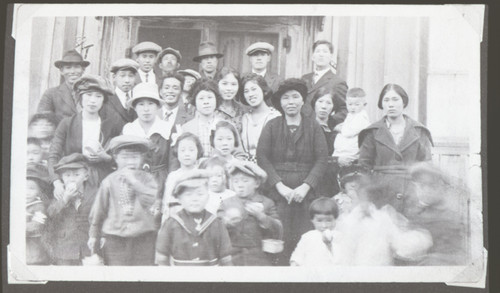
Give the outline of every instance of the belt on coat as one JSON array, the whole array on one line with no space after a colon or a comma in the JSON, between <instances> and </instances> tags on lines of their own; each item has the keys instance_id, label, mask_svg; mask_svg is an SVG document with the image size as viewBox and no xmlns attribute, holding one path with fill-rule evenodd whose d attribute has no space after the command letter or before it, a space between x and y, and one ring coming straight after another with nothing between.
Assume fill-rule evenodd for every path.
<instances>
[{"instance_id":1,"label":"belt on coat","mask_svg":"<svg viewBox=\"0 0 500 293\"><path fill-rule=\"evenodd\" d=\"M273 165L276 170L281 171L310 171L313 167L314 164L310 163L287 162L286 162L282 162L278 163L274 163Z\"/></svg>"}]
</instances>

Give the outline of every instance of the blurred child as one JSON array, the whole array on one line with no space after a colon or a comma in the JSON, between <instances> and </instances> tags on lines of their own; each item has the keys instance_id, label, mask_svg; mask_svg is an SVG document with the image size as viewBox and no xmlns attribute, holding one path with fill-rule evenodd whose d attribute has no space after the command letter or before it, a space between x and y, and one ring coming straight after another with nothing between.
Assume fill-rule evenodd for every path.
<instances>
[{"instance_id":1,"label":"blurred child","mask_svg":"<svg viewBox=\"0 0 500 293\"><path fill-rule=\"evenodd\" d=\"M58 121L54 113L50 112L43 112L39 113L35 113L30 120L28 128L29 137L35 137L41 141L41 145L43 152L42 160L47 160L52 139L54 135L56 128L58 124Z\"/></svg>"},{"instance_id":2,"label":"blurred child","mask_svg":"<svg viewBox=\"0 0 500 293\"><path fill-rule=\"evenodd\" d=\"M46 195L43 193L44 187L48 186L48 172L43 166L32 164L28 164L27 173L26 177L27 181L26 204L26 263L29 265L48 265L50 260L42 240L43 233L45 233L46 223L47 218L46 213L45 206L47 199Z\"/></svg>"},{"instance_id":3,"label":"blurred child","mask_svg":"<svg viewBox=\"0 0 500 293\"><path fill-rule=\"evenodd\" d=\"M337 194L334 197L339 209L339 215L343 215L349 213L359 202L358 193L360 186L362 179L363 181L364 176L360 173L362 168L356 165L351 165L342 169L339 175L340 179L340 186L342 190Z\"/></svg>"},{"instance_id":4,"label":"blurred child","mask_svg":"<svg viewBox=\"0 0 500 293\"><path fill-rule=\"evenodd\" d=\"M232 259L234 265L245 266L265 266L272 265L272 260L270 255L266 254L263 245L263 239L277 239L281 238L282 230L282 225L278 217L276 207L273 201L259 193L258 188L266 181L267 173L254 163L241 161L230 165L229 170L231 184L237 196L232 197L224 200L219 211L219 215L224 221L228 230L232 245Z\"/></svg>"},{"instance_id":5,"label":"blurred child","mask_svg":"<svg viewBox=\"0 0 500 293\"><path fill-rule=\"evenodd\" d=\"M27 163L42 164L46 165L46 160L45 163L43 159L44 155L44 152L42 148L42 142L40 139L33 137L28 137L27 142Z\"/></svg>"},{"instance_id":6,"label":"blurred child","mask_svg":"<svg viewBox=\"0 0 500 293\"><path fill-rule=\"evenodd\" d=\"M309 208L310 217L315 229L303 234L294 251L291 256L290 263L291 266L328 266L335 265L336 261L334 257L338 252L334 251L335 247L334 243L337 241L338 236L334 229L336 225L336 220L339 214L336 202L332 199L325 197L320 197L312 202Z\"/></svg>"},{"instance_id":7,"label":"blurred child","mask_svg":"<svg viewBox=\"0 0 500 293\"><path fill-rule=\"evenodd\" d=\"M64 184L65 188L62 199L53 199L47 210L47 214L49 218L48 227L49 235L51 243L51 252L54 265L81 265L83 258L90 256L90 252L87 245L89 226L88 217L96 195L97 187L89 183L89 172L85 157L79 153L74 153L64 157L54 166L55 171L61 178Z\"/></svg>"},{"instance_id":8,"label":"blurred child","mask_svg":"<svg viewBox=\"0 0 500 293\"><path fill-rule=\"evenodd\" d=\"M227 161L220 157L213 157L203 161L200 165L200 169L205 169L209 171L208 185L209 189L209 199L206 206L205 209L213 214L216 214L219 208L222 201L235 195L234 191L228 188L228 178L226 170Z\"/></svg>"},{"instance_id":9,"label":"blurred child","mask_svg":"<svg viewBox=\"0 0 500 293\"><path fill-rule=\"evenodd\" d=\"M158 188L156 181L150 173L141 170L146 152L149 150L149 142L146 138L124 135L113 138L110 142L108 148L112 155L118 169L103 180L99 189L89 217L91 224L90 228L88 245L91 251L96 251L99 247L103 248L104 261L106 265L120 265L124 266L143 265L154 265L154 248L157 230L153 208Z\"/></svg>"},{"instance_id":10,"label":"blurred child","mask_svg":"<svg viewBox=\"0 0 500 293\"><path fill-rule=\"evenodd\" d=\"M336 246L337 264L348 266L354 265L367 266L389 266L417 261L423 257L432 245L432 238L427 230L412 228L408 220L402 214L398 213L392 205L388 204L387 198L394 195L385 193L386 186L373 182L359 190L358 194L360 202L350 213L338 221L337 230L342 236Z\"/></svg>"},{"instance_id":11,"label":"blurred child","mask_svg":"<svg viewBox=\"0 0 500 293\"><path fill-rule=\"evenodd\" d=\"M170 216L163 224L159 232L156 247L158 265L187 266L201 266L232 265L231 260L231 244L227 230L222 221L205 209L206 204L209 198L208 191L208 175L206 170L192 170L181 178L176 185L173 191L173 195L181 203L182 209L175 214Z\"/></svg>"},{"instance_id":12,"label":"blurred child","mask_svg":"<svg viewBox=\"0 0 500 293\"><path fill-rule=\"evenodd\" d=\"M358 134L365 128L370 125L368 115L365 109L366 103L366 93L360 88L352 88L347 91L346 100L347 109L348 113L344 122L336 126L334 130L339 132L334 141L334 152L332 156L338 158L338 163L341 168L355 163L359 157Z\"/></svg>"},{"instance_id":13,"label":"blurred child","mask_svg":"<svg viewBox=\"0 0 500 293\"><path fill-rule=\"evenodd\" d=\"M180 164L180 168L169 173L165 183L162 201L162 208L161 210L163 215L162 220L162 224L170 215L174 214L181 209L179 202L173 197L172 193L177 181L185 175L185 174L198 167L198 161L203 154L203 149L199 138L190 132L185 132L178 137L173 148L173 154L178 160Z\"/></svg>"},{"instance_id":14,"label":"blurred child","mask_svg":"<svg viewBox=\"0 0 500 293\"><path fill-rule=\"evenodd\" d=\"M234 160L241 159L245 159L246 156L242 149L241 144L241 140L238 132L235 126L231 123L223 120L218 122L215 126L215 130L212 131L210 138L211 144L214 149L214 155L221 157L229 163L233 162Z\"/></svg>"}]
</instances>

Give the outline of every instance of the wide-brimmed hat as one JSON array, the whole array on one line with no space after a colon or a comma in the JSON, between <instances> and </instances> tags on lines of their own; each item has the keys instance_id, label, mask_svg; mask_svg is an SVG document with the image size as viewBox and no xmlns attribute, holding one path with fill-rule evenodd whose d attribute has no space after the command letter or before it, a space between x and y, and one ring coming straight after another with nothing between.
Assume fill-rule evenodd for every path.
<instances>
[{"instance_id":1,"label":"wide-brimmed hat","mask_svg":"<svg viewBox=\"0 0 500 293\"><path fill-rule=\"evenodd\" d=\"M121 135L115 137L111 139L108 146L106 150L109 153L116 153L116 151L122 148L126 147L137 146L145 152L147 152L148 151L150 147L150 143L148 139L143 137L128 135Z\"/></svg>"},{"instance_id":2,"label":"wide-brimmed hat","mask_svg":"<svg viewBox=\"0 0 500 293\"><path fill-rule=\"evenodd\" d=\"M204 42L200 44L198 56L194 57L193 60L195 62L199 62L205 57L211 56L215 56L218 58L224 57L222 56L224 55L218 52L217 51L216 45L211 42Z\"/></svg>"},{"instance_id":3,"label":"wide-brimmed hat","mask_svg":"<svg viewBox=\"0 0 500 293\"><path fill-rule=\"evenodd\" d=\"M159 95L158 88L156 84L147 83L143 82L138 84L133 88L132 96L133 97L128 100L127 105L128 108L132 107L135 101L142 98L146 98L154 100L158 102L160 106L162 106L164 102L160 97Z\"/></svg>"},{"instance_id":4,"label":"wide-brimmed hat","mask_svg":"<svg viewBox=\"0 0 500 293\"><path fill-rule=\"evenodd\" d=\"M70 50L65 52L62 59L54 62L55 67L60 68L65 65L70 64L78 64L85 68L86 67L90 64L90 62L83 59L83 58L80 53L79 53L75 50Z\"/></svg>"},{"instance_id":5,"label":"wide-brimmed hat","mask_svg":"<svg viewBox=\"0 0 500 293\"><path fill-rule=\"evenodd\" d=\"M246 50L246 54L249 56L251 56L257 53L258 52L262 52L266 53L270 55L274 50L274 46L266 42L258 42L251 44Z\"/></svg>"},{"instance_id":6,"label":"wide-brimmed hat","mask_svg":"<svg viewBox=\"0 0 500 293\"><path fill-rule=\"evenodd\" d=\"M73 153L73 154L63 157L54 167L54 171L58 173L68 169L74 169L87 168L87 165L85 157L80 153Z\"/></svg>"},{"instance_id":7,"label":"wide-brimmed hat","mask_svg":"<svg viewBox=\"0 0 500 293\"><path fill-rule=\"evenodd\" d=\"M189 75L193 77L197 80L201 78L201 76L197 71L190 69L186 69L182 70L178 70L177 73L182 74L184 76Z\"/></svg>"},{"instance_id":8,"label":"wide-brimmed hat","mask_svg":"<svg viewBox=\"0 0 500 293\"><path fill-rule=\"evenodd\" d=\"M207 170L201 169L196 169L185 173L175 182L175 186L173 190L172 195L176 198L182 193L185 188L195 188L207 184L209 178L211 174L211 172Z\"/></svg>"},{"instance_id":9,"label":"wide-brimmed hat","mask_svg":"<svg viewBox=\"0 0 500 293\"><path fill-rule=\"evenodd\" d=\"M132 48L132 52L137 55L143 52L153 52L156 54L158 54L162 49L160 46L153 42L152 42L146 41L148 42L142 42L136 45Z\"/></svg>"},{"instance_id":10,"label":"wide-brimmed hat","mask_svg":"<svg viewBox=\"0 0 500 293\"><path fill-rule=\"evenodd\" d=\"M112 95L114 94L113 90L109 87L107 82L101 77L96 75L86 74L81 77L77 80L73 86L73 88L76 94L79 95L92 90L98 90L102 92L107 95Z\"/></svg>"},{"instance_id":11,"label":"wide-brimmed hat","mask_svg":"<svg viewBox=\"0 0 500 293\"><path fill-rule=\"evenodd\" d=\"M306 99L308 90L305 81L295 78L289 78L280 83L279 86L278 90L273 94L272 99L272 103L275 108L281 112L283 112L281 106L281 96L288 91L293 90L295 90L299 92L304 102Z\"/></svg>"},{"instance_id":12,"label":"wide-brimmed hat","mask_svg":"<svg viewBox=\"0 0 500 293\"><path fill-rule=\"evenodd\" d=\"M170 47L163 49L158 56L157 61L159 63L161 63L163 56L165 56L167 54L171 54L175 56L176 56L178 62L180 62L182 58L181 52L177 50Z\"/></svg>"},{"instance_id":13,"label":"wide-brimmed hat","mask_svg":"<svg viewBox=\"0 0 500 293\"><path fill-rule=\"evenodd\" d=\"M111 67L110 72L115 73L120 70L131 70L135 72L137 72L139 67L139 64L135 61L131 59L127 58L121 58L123 59L119 59L112 63Z\"/></svg>"}]
</instances>

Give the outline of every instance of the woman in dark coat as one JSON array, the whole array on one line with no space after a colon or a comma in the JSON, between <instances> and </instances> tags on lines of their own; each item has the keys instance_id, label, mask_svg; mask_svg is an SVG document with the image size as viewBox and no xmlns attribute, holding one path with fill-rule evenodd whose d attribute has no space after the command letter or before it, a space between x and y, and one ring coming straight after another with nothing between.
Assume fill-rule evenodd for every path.
<instances>
[{"instance_id":1,"label":"woman in dark coat","mask_svg":"<svg viewBox=\"0 0 500 293\"><path fill-rule=\"evenodd\" d=\"M75 83L74 88L78 99L78 103L82 106L82 112L63 119L57 128L49 151L48 167L50 176L54 186L54 196L59 199L64 191L64 186L58 175L54 171L54 165L57 164L62 157L75 153L81 153L86 157L89 168L90 177L89 182L96 185L106 176L111 172L111 157L105 153L104 149L110 139L121 133L121 126L110 119L100 120L99 111L107 100L108 95L112 95L105 82L101 77L92 75L84 75Z\"/></svg>"},{"instance_id":2,"label":"woman in dark coat","mask_svg":"<svg viewBox=\"0 0 500 293\"><path fill-rule=\"evenodd\" d=\"M372 173L373 179L382 184L386 183L386 192L392 195L390 201L386 203L391 205L398 211L405 215L410 206L413 205L415 199L408 176L408 167L417 162L432 160L431 153L432 139L429 131L425 126L402 113L408 104L409 98L403 88L395 84L388 84L382 89L377 106L384 110L385 116L380 120L360 132L358 139L360 150L359 164Z\"/></svg>"},{"instance_id":3,"label":"woman in dark coat","mask_svg":"<svg viewBox=\"0 0 500 293\"><path fill-rule=\"evenodd\" d=\"M315 192L321 180L326 169L327 146L324 134L318 122L312 117L303 116L300 112L307 95L307 87L303 81L296 79L288 79L282 83L272 99L275 108L281 112L283 116L274 118L265 125L262 131L257 148L257 163L268 173L269 197L276 202L279 215L284 228L283 240L285 241L284 250L278 261L278 265L288 265L290 256L302 234L306 232L312 228L308 212L309 205L315 197Z\"/></svg>"}]
</instances>

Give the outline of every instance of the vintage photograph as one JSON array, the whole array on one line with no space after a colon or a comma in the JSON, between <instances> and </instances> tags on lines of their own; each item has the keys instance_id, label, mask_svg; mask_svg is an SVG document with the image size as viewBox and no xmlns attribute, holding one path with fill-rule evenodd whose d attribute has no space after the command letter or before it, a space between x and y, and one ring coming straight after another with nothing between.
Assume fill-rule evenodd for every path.
<instances>
[{"instance_id":1,"label":"vintage photograph","mask_svg":"<svg viewBox=\"0 0 500 293\"><path fill-rule=\"evenodd\" d=\"M480 47L483 37L484 5L352 5L92 4L16 4L14 9L13 36L16 40L13 107L9 265L9 281L147 281L324 282L444 282L448 284L483 287L488 254L483 247L483 191L481 152L481 86Z\"/></svg>"}]
</instances>

